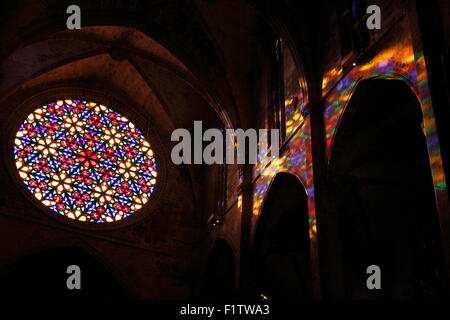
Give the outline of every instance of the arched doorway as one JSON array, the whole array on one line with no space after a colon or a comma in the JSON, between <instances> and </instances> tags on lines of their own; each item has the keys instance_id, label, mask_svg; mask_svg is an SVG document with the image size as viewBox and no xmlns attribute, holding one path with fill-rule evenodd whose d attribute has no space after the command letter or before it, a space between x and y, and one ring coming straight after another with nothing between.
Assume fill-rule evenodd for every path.
<instances>
[{"instance_id":1,"label":"arched doorway","mask_svg":"<svg viewBox=\"0 0 450 320\"><path fill-rule=\"evenodd\" d=\"M437 213L427 147L423 129L420 103L410 88L403 81L374 79L360 82L351 98L339 126L330 158L329 177L334 186L330 196L334 198L342 247L342 259L347 297L354 299L398 299L437 298L443 295L445 267L437 217ZM366 282L368 278L367 267L375 264L381 268L381 290L368 290Z\"/></svg>"},{"instance_id":2,"label":"arched doorway","mask_svg":"<svg viewBox=\"0 0 450 320\"><path fill-rule=\"evenodd\" d=\"M38 298L52 299L75 299L79 298L86 299L127 299L128 295L115 278L106 268L87 252L77 247L60 248L52 249L28 256L0 270L0 295L8 299L25 298L34 299ZM72 289L68 290L66 283L68 278L73 272L67 274L67 268L71 265L75 265L79 266L81 273L81 290Z\"/></svg>"},{"instance_id":3,"label":"arched doorway","mask_svg":"<svg viewBox=\"0 0 450 320\"><path fill-rule=\"evenodd\" d=\"M265 200L255 235L252 266L253 282L253 289L255 296L263 295L272 300L283 299L312 299L312 285L308 211L307 196L304 188L300 181L293 175L285 173L280 173L275 178Z\"/></svg>"},{"instance_id":4,"label":"arched doorway","mask_svg":"<svg viewBox=\"0 0 450 320\"><path fill-rule=\"evenodd\" d=\"M222 239L217 239L209 257L201 294L201 299L216 300L229 300L233 298L235 285L235 257L232 249L228 242Z\"/></svg>"}]
</instances>

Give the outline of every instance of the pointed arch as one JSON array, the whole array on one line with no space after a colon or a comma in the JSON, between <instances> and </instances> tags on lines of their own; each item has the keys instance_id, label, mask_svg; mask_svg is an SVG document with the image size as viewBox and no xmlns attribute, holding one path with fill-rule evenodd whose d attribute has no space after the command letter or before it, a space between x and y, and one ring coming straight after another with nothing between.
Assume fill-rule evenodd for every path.
<instances>
[{"instance_id":1,"label":"pointed arch","mask_svg":"<svg viewBox=\"0 0 450 320\"><path fill-rule=\"evenodd\" d=\"M312 279L310 243L309 234L308 199L305 189L299 179L290 173L278 173L269 190L263 205L255 234L252 257L253 291L255 296L263 295L271 299L312 299Z\"/></svg>"},{"instance_id":2,"label":"pointed arch","mask_svg":"<svg viewBox=\"0 0 450 320\"><path fill-rule=\"evenodd\" d=\"M433 183L420 103L415 94L405 82L398 80L372 79L361 81L355 89L340 122L331 151L328 174L332 187L330 194L335 209L342 250L342 268L347 297L355 299L397 299L428 298L441 296L444 291L445 265L439 228ZM384 282L383 290L369 291L366 286L366 268L371 265L378 265L382 271Z\"/></svg>"}]
</instances>

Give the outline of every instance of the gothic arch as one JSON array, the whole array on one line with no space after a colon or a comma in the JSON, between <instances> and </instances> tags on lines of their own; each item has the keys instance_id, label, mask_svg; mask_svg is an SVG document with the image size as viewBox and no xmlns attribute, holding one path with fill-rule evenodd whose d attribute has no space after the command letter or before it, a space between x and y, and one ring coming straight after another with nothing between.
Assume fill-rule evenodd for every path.
<instances>
[{"instance_id":1,"label":"gothic arch","mask_svg":"<svg viewBox=\"0 0 450 320\"><path fill-rule=\"evenodd\" d=\"M394 299L429 298L443 295L443 289L439 284L445 276L443 255L437 216L437 211L429 158L424 132L421 106L415 94L405 82L398 80L373 79L361 81L355 89L340 122L331 151L328 172L328 177L331 184L330 195L337 219L337 226L341 243L344 278L347 297L357 299ZM380 266L384 280L383 290L369 291L366 286L366 268L374 264Z\"/></svg>"},{"instance_id":2,"label":"gothic arch","mask_svg":"<svg viewBox=\"0 0 450 320\"><path fill-rule=\"evenodd\" d=\"M261 211L254 239L252 257L252 271L253 276L252 290L255 297L263 295L271 299L312 299L312 286L308 207L308 198L305 190L299 179L290 173L279 173L275 178L268 192Z\"/></svg>"},{"instance_id":3,"label":"gothic arch","mask_svg":"<svg viewBox=\"0 0 450 320\"><path fill-rule=\"evenodd\" d=\"M233 298L235 294L236 266L235 255L231 246L228 241L220 238L218 238L215 242L213 247L209 255L205 276L203 278L203 284L200 295L202 299L223 300L229 300Z\"/></svg>"},{"instance_id":4,"label":"gothic arch","mask_svg":"<svg viewBox=\"0 0 450 320\"><path fill-rule=\"evenodd\" d=\"M79 241L63 241L58 245L41 246L28 251L12 259L0 269L0 280L2 284L2 289L0 295L9 299L14 298L24 298L35 299L41 297L48 299L62 299L66 298L73 299L130 299L133 295L132 291L124 284L126 283L108 262L94 249ZM81 290L69 290L65 284L69 275L66 268L71 265L79 266L81 277Z\"/></svg>"}]
</instances>

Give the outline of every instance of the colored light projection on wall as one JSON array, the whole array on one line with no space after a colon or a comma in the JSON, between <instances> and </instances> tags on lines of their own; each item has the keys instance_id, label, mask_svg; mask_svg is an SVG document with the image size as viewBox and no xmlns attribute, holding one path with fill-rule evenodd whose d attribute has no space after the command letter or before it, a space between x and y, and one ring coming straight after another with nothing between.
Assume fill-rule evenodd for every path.
<instances>
[{"instance_id":1,"label":"colored light projection on wall","mask_svg":"<svg viewBox=\"0 0 450 320\"><path fill-rule=\"evenodd\" d=\"M294 133L296 128L300 126L304 120L303 117L302 112L308 101L303 89L301 89L305 87L299 80L296 90L291 90L285 93L286 98L285 101L285 114L286 136L289 137Z\"/></svg>"},{"instance_id":2,"label":"colored light projection on wall","mask_svg":"<svg viewBox=\"0 0 450 320\"><path fill-rule=\"evenodd\" d=\"M271 185L278 173L285 172L295 175L302 183L306 190L308 202L309 235L310 239L311 259L313 274L313 281L316 286L319 286L318 279L318 255L317 232L316 216L314 194L313 171L312 161L311 138L310 117L306 116L298 129L290 140L286 146L285 153L277 160L273 160L268 167L257 167L255 173L258 175L256 179L253 197L253 211L251 229L252 238L255 234L258 218L261 213L262 207Z\"/></svg>"},{"instance_id":3,"label":"colored light projection on wall","mask_svg":"<svg viewBox=\"0 0 450 320\"><path fill-rule=\"evenodd\" d=\"M293 134L296 128L298 128L303 121L303 117L302 112L303 108L306 104L304 101L303 92L297 92L287 96L289 97L285 100L286 126L286 136L290 137L289 136Z\"/></svg>"},{"instance_id":4,"label":"colored light projection on wall","mask_svg":"<svg viewBox=\"0 0 450 320\"><path fill-rule=\"evenodd\" d=\"M291 173L299 179L305 187L308 198L308 202L310 233L310 237L312 240L316 239L316 226L312 164L312 160L309 117L304 117L302 113L308 102L307 87L305 79L299 72L294 61L291 51L286 47L283 48L283 73L285 104L285 119L287 143L283 149L286 150L279 158L272 161L268 167L266 167L260 164L256 166L255 171L256 180L253 201L253 208L252 231L255 231L257 220L262 208L263 203L271 184L278 173L283 172ZM312 241L312 251L315 252L315 241ZM264 127L268 129L267 122Z\"/></svg>"},{"instance_id":5,"label":"colored light projection on wall","mask_svg":"<svg viewBox=\"0 0 450 320\"><path fill-rule=\"evenodd\" d=\"M417 86L418 94L421 104L423 115L424 130L427 141L427 145L432 173L433 182L438 206L438 210L447 216L450 205L448 202L448 196L440 149L439 139L436 128L435 119L430 96L430 91L428 83L425 60L422 51L416 53Z\"/></svg>"},{"instance_id":6,"label":"colored light projection on wall","mask_svg":"<svg viewBox=\"0 0 450 320\"><path fill-rule=\"evenodd\" d=\"M420 100L424 119L424 129L426 136L435 189L440 210L445 210L448 206L446 195L446 186L433 112L430 97L424 58L421 52L415 54L410 37L407 37L382 51L367 63L355 67L342 79L342 70L336 68L326 73L323 82L323 94L329 93L324 97L325 109L324 113L326 152L329 160L331 146L341 117L350 98L359 80L374 78L396 79L404 81L410 86ZM315 239L316 235L314 200L314 195L309 118L301 117L302 125L286 148L286 154L277 161L266 168L256 168L256 175L260 174L255 183L253 214L258 217L265 197L275 176L279 172L290 172L300 178L306 187L309 199L310 233L311 239Z\"/></svg>"},{"instance_id":7,"label":"colored light projection on wall","mask_svg":"<svg viewBox=\"0 0 450 320\"><path fill-rule=\"evenodd\" d=\"M329 91L337 82L342 75L343 70L339 67L336 67L326 72L322 80L322 96L325 96Z\"/></svg>"},{"instance_id":8,"label":"colored light projection on wall","mask_svg":"<svg viewBox=\"0 0 450 320\"><path fill-rule=\"evenodd\" d=\"M341 118L355 87L360 80L375 78L396 79L404 81L408 84L418 97L422 107L424 128L426 137L435 189L439 193L440 189L446 191L446 187L434 117L430 96L427 78L425 61L422 52L414 52L410 36L409 36L382 51L370 61L354 68L342 79L337 84L328 94L325 98L325 110L324 115L326 146L326 152L330 160L330 150ZM330 87L335 79L330 78L326 78L322 81L328 85L324 87Z\"/></svg>"},{"instance_id":9,"label":"colored light projection on wall","mask_svg":"<svg viewBox=\"0 0 450 320\"><path fill-rule=\"evenodd\" d=\"M295 62L291 51L287 46L283 44L283 82L285 102L285 119L286 135L287 137L291 136L303 121L303 117L302 113L303 109L308 103L307 87L306 82L299 72Z\"/></svg>"},{"instance_id":10,"label":"colored light projection on wall","mask_svg":"<svg viewBox=\"0 0 450 320\"><path fill-rule=\"evenodd\" d=\"M305 187L308 198L309 217L310 229L310 235L311 239L315 239L316 235L316 220L315 215L314 192L312 164L311 142L310 135L310 124L309 117L304 118L300 128L295 134L286 147L286 152L277 160L273 160L267 168L261 167L257 167L255 171L258 177L255 183L253 202L253 214L255 218L260 214L265 197L277 173L284 172L290 173L298 177ZM256 219L253 219L253 231L256 226Z\"/></svg>"},{"instance_id":11,"label":"colored light projection on wall","mask_svg":"<svg viewBox=\"0 0 450 320\"><path fill-rule=\"evenodd\" d=\"M400 79L405 81L410 85L416 82L416 74L414 52L409 40L404 40L383 51L373 58L370 62L354 68L342 79L336 85L325 98L324 102L325 106L324 118L325 126L326 151L329 156L331 145L336 132L339 121L356 85L360 80L379 77L380 78ZM336 79L325 77L322 84L326 83L331 86Z\"/></svg>"},{"instance_id":12,"label":"colored light projection on wall","mask_svg":"<svg viewBox=\"0 0 450 320\"><path fill-rule=\"evenodd\" d=\"M94 223L108 223L118 221L130 216L143 207L148 201L155 188L157 173L154 155L149 143L138 129L127 118L105 106L89 100L58 100L37 108L26 118L17 131L13 151L16 166L20 177L31 194L44 205L54 212L71 219Z\"/></svg>"}]
</instances>

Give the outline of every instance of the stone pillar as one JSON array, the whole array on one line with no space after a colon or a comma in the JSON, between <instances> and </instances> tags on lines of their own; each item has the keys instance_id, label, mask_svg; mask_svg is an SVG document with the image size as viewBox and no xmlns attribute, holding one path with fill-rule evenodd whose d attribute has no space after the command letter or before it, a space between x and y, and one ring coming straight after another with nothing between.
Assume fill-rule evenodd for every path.
<instances>
[{"instance_id":1,"label":"stone pillar","mask_svg":"<svg viewBox=\"0 0 450 320\"><path fill-rule=\"evenodd\" d=\"M444 176L444 180L437 185L435 180L435 191L437 203L442 240L446 257L447 267L447 278L450 279L450 203L448 191L450 172L450 127L448 123L450 118L450 110L449 95L443 57L445 45L442 35L442 25L439 19L439 12L437 7L435 1L419 1L417 0L409 4L407 8L408 17L416 59L418 74L426 73L425 81L419 82L419 93L421 96L422 104L430 103L429 97L431 100L431 104L434 117L437 135ZM435 178L436 173L433 171L433 178ZM431 148L429 144L429 153Z\"/></svg>"},{"instance_id":2,"label":"stone pillar","mask_svg":"<svg viewBox=\"0 0 450 320\"><path fill-rule=\"evenodd\" d=\"M241 224L240 260L240 284L241 290L240 298L249 298L251 294L250 282L251 284L251 250L250 246L251 228L251 223L253 207L253 165L245 164L240 167L240 174L242 178L242 182L239 187L239 191L242 195Z\"/></svg>"}]
</instances>

